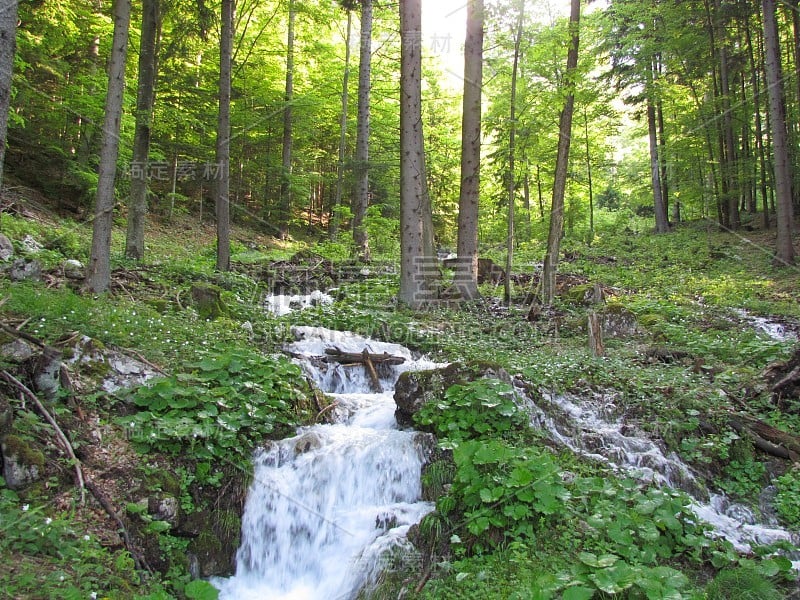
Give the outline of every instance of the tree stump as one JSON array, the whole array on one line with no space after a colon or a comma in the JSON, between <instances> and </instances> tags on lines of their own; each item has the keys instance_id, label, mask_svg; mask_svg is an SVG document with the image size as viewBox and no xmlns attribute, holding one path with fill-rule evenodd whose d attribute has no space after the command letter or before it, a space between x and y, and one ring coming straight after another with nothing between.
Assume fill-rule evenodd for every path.
<instances>
[{"instance_id":1,"label":"tree stump","mask_svg":"<svg viewBox=\"0 0 800 600\"><path fill-rule=\"evenodd\" d=\"M593 356L598 357L603 356L605 352L604 348L602 326L596 312L592 311L588 314L588 336L589 346Z\"/></svg>"}]
</instances>

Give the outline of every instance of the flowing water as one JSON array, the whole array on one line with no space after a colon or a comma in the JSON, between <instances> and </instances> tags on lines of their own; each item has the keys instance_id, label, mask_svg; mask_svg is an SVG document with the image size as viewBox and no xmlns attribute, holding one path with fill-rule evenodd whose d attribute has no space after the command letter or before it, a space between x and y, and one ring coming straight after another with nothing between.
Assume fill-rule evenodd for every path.
<instances>
[{"instance_id":1,"label":"flowing water","mask_svg":"<svg viewBox=\"0 0 800 600\"><path fill-rule=\"evenodd\" d=\"M393 386L402 370L434 368L439 365L415 358L402 346L377 342L352 334L311 327L294 327L295 342L286 347L323 391L334 397L334 423L300 428L295 436L266 447L254 457L254 481L249 491L242 523L242 545L238 551L236 576L213 581L224 600L271 599L353 599L398 552L414 555L405 536L409 528L434 507L421 499L420 473L435 442L431 435L397 429L394 416ZM752 510L707 489L701 478L675 454L667 452L659 440L652 440L626 421L612 394L538 394L535 402L521 384L516 395L531 417L531 424L549 432L552 439L577 453L598 460L619 473L688 492L693 497L692 508L697 516L713 526L713 534L728 539L739 551L748 552L752 545L786 540L798 545L797 535L780 528L771 513L768 500L760 509L760 523ZM403 365L378 367L381 392L372 391L375 386L362 366L345 366L323 360L327 348L359 353L366 348L373 353L386 353L406 359Z\"/></svg>"},{"instance_id":2,"label":"flowing water","mask_svg":"<svg viewBox=\"0 0 800 600\"><path fill-rule=\"evenodd\" d=\"M431 362L416 360L406 348L320 328L298 327L292 329L297 341L286 347L321 388L335 399L335 423L301 428L294 437L273 443L254 457L254 480L248 494L242 524L242 544L237 554L237 569L234 578L213 580L223 599L350 599L381 570L383 564L392 559L392 551L410 551L404 534L434 506L421 500L420 473L434 442L431 435L397 429L394 417L393 387L400 371L435 367ZM359 353L365 348L374 353L387 353L407 359L403 365L378 367L382 393L372 393L373 383L361 365L345 366L321 360L328 348Z\"/></svg>"}]
</instances>

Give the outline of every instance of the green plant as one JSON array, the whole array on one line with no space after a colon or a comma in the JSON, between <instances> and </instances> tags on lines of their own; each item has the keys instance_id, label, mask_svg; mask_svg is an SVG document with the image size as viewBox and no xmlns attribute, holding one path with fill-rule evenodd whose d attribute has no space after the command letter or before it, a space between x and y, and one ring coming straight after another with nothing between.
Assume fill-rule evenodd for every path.
<instances>
[{"instance_id":1,"label":"green plant","mask_svg":"<svg viewBox=\"0 0 800 600\"><path fill-rule=\"evenodd\" d=\"M772 582L752 567L736 567L723 570L706 586L705 591L707 600L727 600L734 597L738 600L778 600L784 597Z\"/></svg>"},{"instance_id":2,"label":"green plant","mask_svg":"<svg viewBox=\"0 0 800 600\"><path fill-rule=\"evenodd\" d=\"M130 440L142 451L157 451L178 456L188 451L193 457L202 461L226 459L237 465L246 465L255 446L269 436L286 432L286 425L296 421L295 406L303 396L302 387L304 382L300 369L286 359L267 357L251 351L233 350L225 353L209 352L202 360L186 364L184 373L158 379L132 392L132 401L142 410L134 415L119 418L117 422L127 429Z\"/></svg>"},{"instance_id":3,"label":"green plant","mask_svg":"<svg viewBox=\"0 0 800 600\"><path fill-rule=\"evenodd\" d=\"M497 379L483 378L466 383L453 385L447 389L442 399L425 405L413 418L419 425L432 426L440 440L440 444L446 447L454 447L464 440L498 437L520 427L524 421L523 413L516 405L512 386Z\"/></svg>"},{"instance_id":4,"label":"green plant","mask_svg":"<svg viewBox=\"0 0 800 600\"><path fill-rule=\"evenodd\" d=\"M779 515L786 523L795 528L800 528L800 505L797 500L800 495L800 469L793 468L776 479L777 494L775 500L775 506Z\"/></svg>"}]
</instances>

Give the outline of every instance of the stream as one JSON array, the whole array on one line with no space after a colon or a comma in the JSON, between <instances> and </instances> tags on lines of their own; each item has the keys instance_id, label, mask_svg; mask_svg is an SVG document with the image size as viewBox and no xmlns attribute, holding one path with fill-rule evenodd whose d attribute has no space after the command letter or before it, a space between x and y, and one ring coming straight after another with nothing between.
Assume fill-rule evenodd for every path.
<instances>
[{"instance_id":1,"label":"stream","mask_svg":"<svg viewBox=\"0 0 800 600\"><path fill-rule=\"evenodd\" d=\"M254 479L247 497L242 524L242 543L236 555L236 576L211 581L220 591L220 598L230 600L265 599L275 600L350 599L379 574L394 550L411 551L405 536L409 528L434 508L432 503L421 501L420 471L435 443L432 435L398 429L395 421L393 393L395 380L403 370L436 368L434 363L414 358L406 347L369 340L353 334L312 327L292 327L297 341L286 347L317 385L335 400L334 423L299 428L296 436L270 444L254 456ZM364 349L406 358L399 366L376 365L382 393L373 393L373 385L362 366L347 366L321 361L327 348L359 353Z\"/></svg>"},{"instance_id":2,"label":"stream","mask_svg":"<svg viewBox=\"0 0 800 600\"><path fill-rule=\"evenodd\" d=\"M212 579L223 600L272 599L299 600L326 599L351 600L400 554L407 558L416 554L405 536L409 528L435 507L421 500L420 474L436 442L432 435L398 428L395 420L394 385L401 371L437 368L443 366L413 356L408 348L318 327L292 327L296 341L285 347L321 389L334 399L333 423L298 428L295 436L268 445L254 456L254 479L249 490L242 521L242 542L236 557L237 571L233 577ZM516 383L517 400L529 413L531 425L547 431L551 439L577 453L600 462L619 474L686 491L694 499L691 506L698 518L712 525L711 535L727 538L740 552L748 552L753 544L769 544L783 539L798 546L798 535L780 528L770 510L768 489L760 514L707 489L705 483L679 457L625 421L624 413L613 394L589 392L580 395L543 393L534 401L520 381ZM404 357L405 363L395 366L377 364L381 393L374 393L375 385L361 365L347 366L323 360L326 348L355 353L365 350Z\"/></svg>"}]
</instances>

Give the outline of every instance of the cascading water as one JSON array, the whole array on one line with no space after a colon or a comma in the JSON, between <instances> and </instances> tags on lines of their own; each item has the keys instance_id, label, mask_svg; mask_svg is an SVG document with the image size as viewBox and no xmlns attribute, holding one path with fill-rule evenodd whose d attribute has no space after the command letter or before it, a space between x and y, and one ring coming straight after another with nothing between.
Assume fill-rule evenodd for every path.
<instances>
[{"instance_id":1,"label":"cascading water","mask_svg":"<svg viewBox=\"0 0 800 600\"><path fill-rule=\"evenodd\" d=\"M534 402L522 388L517 389L530 415L532 424L549 432L552 439L577 453L607 463L612 469L643 480L685 491L693 497L691 508L698 517L712 526L712 534L726 538L739 552L749 552L752 544L769 544L781 541L788 541L797 546L800 541L797 534L779 528L775 522L758 523L753 511L742 505L731 501L721 494L709 493L693 471L674 453L667 453L657 442L650 439L620 418L613 395L587 394L581 397L569 394L543 394L541 400ZM800 561L794 561L795 568L800 570Z\"/></svg>"},{"instance_id":2,"label":"cascading water","mask_svg":"<svg viewBox=\"0 0 800 600\"><path fill-rule=\"evenodd\" d=\"M352 334L311 327L297 327L292 329L297 341L287 347L318 385L335 399L335 424L299 428L296 436L270 445L255 456L254 479L247 498L242 524L242 543L237 555L237 568L235 577L214 580L222 599L350 599L381 570L381 562L392 549L404 548L407 529L433 508L433 504L421 501L420 472L433 443L430 435L398 430L394 418L393 385L401 370L432 368L434 364L414 359L406 347L369 340ZM367 347L369 352L404 357L403 365L379 367L381 393L371 393L374 383L360 366L346 366L320 361L327 348L359 353Z\"/></svg>"}]
</instances>

